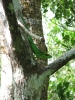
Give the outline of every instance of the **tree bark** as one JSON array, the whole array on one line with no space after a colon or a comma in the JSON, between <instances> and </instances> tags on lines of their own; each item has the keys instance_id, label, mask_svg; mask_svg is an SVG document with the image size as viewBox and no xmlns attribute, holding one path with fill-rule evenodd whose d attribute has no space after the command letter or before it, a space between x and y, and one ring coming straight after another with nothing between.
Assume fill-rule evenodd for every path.
<instances>
[{"instance_id":1,"label":"tree bark","mask_svg":"<svg viewBox=\"0 0 75 100\"><path fill-rule=\"evenodd\" d=\"M24 0L20 0L21 2L22 8L22 12L24 17L27 22L29 28L31 32L37 35L38 36L39 36L43 37L43 40L44 40L43 30L42 27L42 21L41 6L41 1L39 0L30 0L29 2ZM40 87L42 88L40 95L40 100L46 100L47 98L47 92L49 81L49 77L47 77L49 76L45 77L43 84L44 85ZM45 52L47 52L47 51L46 48L47 50L45 43L45 41L44 41L40 41L34 38L34 40L36 44L40 49L41 50ZM41 67L42 65L44 69L47 64L47 60L41 59L37 59L37 61L40 65Z\"/></svg>"},{"instance_id":2,"label":"tree bark","mask_svg":"<svg viewBox=\"0 0 75 100\"><path fill-rule=\"evenodd\" d=\"M8 1L2 0L3 1L4 11L5 9L5 14L6 14L10 29L11 39L12 39L11 43L11 47L8 55L10 59L9 61L11 61L10 64L11 62L12 74L12 83L11 85L13 92L11 95L11 91L10 89L9 98L8 98L6 94L3 93L2 97L4 98L2 99L9 99L13 100L11 99L18 100L36 100L34 99L39 100L41 99L42 100L44 94L44 98L43 100L45 99L46 100L47 96L47 88L48 84L47 81L43 83L43 81L41 86L37 84L40 83L40 79L39 82L37 81L39 76L38 75L37 68L40 63L39 62L38 66L36 61L34 61L34 57L32 55L31 51L29 47L28 41L26 38L25 41L22 40L21 33L18 26L18 23L17 23L15 11L19 12L19 9L14 11L13 4L12 0L6 0ZM40 17L41 18L41 13L39 16L40 18L38 20L40 21L36 21L37 19L37 18L31 20L32 23L28 23L35 29L31 29L34 30L31 32L35 31L40 34L40 33L44 34L42 32L42 28L41 24L42 25ZM36 27L34 28L34 23L33 23L35 21ZM31 4L36 4L36 2L32 2ZM38 27L39 24L41 28ZM43 80L45 80L49 79L47 78L45 79ZM6 87L9 87L9 83L8 86ZM4 85L2 81L3 86ZM15 8L15 3L14 6ZM27 39L27 34L26 37ZM42 61L44 62L43 59ZM43 90L44 92L41 91ZM34 17L36 17L35 15ZM40 10L39 11L40 13ZM31 16L31 13L30 14ZM42 67L42 64L41 65ZM3 66L2 67L3 69ZM8 94L8 91L7 92Z\"/></svg>"}]
</instances>

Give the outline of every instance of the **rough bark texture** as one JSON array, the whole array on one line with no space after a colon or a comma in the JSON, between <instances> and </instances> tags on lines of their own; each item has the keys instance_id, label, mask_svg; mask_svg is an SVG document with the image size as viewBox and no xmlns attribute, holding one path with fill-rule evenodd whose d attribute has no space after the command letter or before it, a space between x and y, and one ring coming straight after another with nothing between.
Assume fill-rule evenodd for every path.
<instances>
[{"instance_id":1,"label":"rough bark texture","mask_svg":"<svg viewBox=\"0 0 75 100\"><path fill-rule=\"evenodd\" d=\"M8 55L9 59L7 63L10 62L11 74L11 87L12 88L8 89L9 85L9 81L8 80L7 87L2 83L3 86L5 86L5 88L2 88L4 91L6 87L6 89L7 93L9 96L9 98L3 91L2 100L20 100L46 100L47 98L47 91L48 81L48 77L43 77L42 74L40 78L36 72L37 72L37 63L38 62L34 61L34 56L33 58L32 53L29 46L28 42L27 35L26 36L25 41L23 41L21 36L21 32L18 26L16 19L16 15L14 11L12 3L12 0L6 0L8 1L2 0L3 2L3 4L7 18L9 25L10 29L11 39L12 40L10 44L9 54L4 54L7 55ZM30 9L25 8L26 14L26 16L25 16L24 11L24 9L22 10L25 17L27 19L28 26L30 27L30 31L35 32L39 35L43 36L42 25L41 13L40 8L41 5L40 1L36 0L35 1L30 0L28 4L30 4L30 7L28 6ZM43 41L43 44L41 42L41 45L43 45L45 46L40 47L43 51L44 50L46 49L42 47L46 46ZM47 62L44 63L43 59L42 61L41 59L42 63L42 64L40 62L40 59L39 62L41 65L46 64ZM15 7L16 6L14 2L14 7L18 10L14 10L17 12L20 10ZM27 0L26 2L23 0L24 4L21 5L23 5L27 3ZM38 43L38 47L39 46L39 42L36 43ZM5 79L5 77L1 78L4 79ZM32 10L31 12L30 10L31 8ZM8 58L6 57L5 57L6 59ZM8 75L7 78L9 78ZM3 69L3 64L2 67ZM39 10L38 8L39 6ZM29 10L29 13L28 11ZM7 41L6 42L7 44ZM3 58L3 55L2 56ZM6 67L7 69L7 66ZM9 91L9 94L8 93Z\"/></svg>"},{"instance_id":2,"label":"rough bark texture","mask_svg":"<svg viewBox=\"0 0 75 100\"><path fill-rule=\"evenodd\" d=\"M24 0L20 0L21 2L22 8L22 12L24 17L27 22L28 26L30 27L30 31L39 36L45 37L43 35L42 22L41 7L41 1L39 0L29 0L31 1ZM47 98L47 94L48 84L49 78L47 77L44 82L44 86L41 86L42 90L41 94L42 93L41 95L40 93L41 98L40 96L40 100L46 100ZM35 43L42 51L47 52L46 50L45 41L39 41L35 39L34 38L35 42ZM47 60L41 59L37 59L37 62L40 63L41 66L45 67L47 64Z\"/></svg>"},{"instance_id":3,"label":"rough bark texture","mask_svg":"<svg viewBox=\"0 0 75 100\"><path fill-rule=\"evenodd\" d=\"M20 0L21 2L22 8L22 12L25 19L27 23L30 28L30 31L33 32L33 33L38 35L39 36L44 37L44 35L43 36L42 22L41 6L41 0ZM35 41L35 43L42 51L47 52L47 48L46 47L44 38L43 39L42 41L41 41L34 39ZM47 60L43 60L45 59L41 60L41 59L37 61L42 65L46 66L47 64Z\"/></svg>"},{"instance_id":4,"label":"rough bark texture","mask_svg":"<svg viewBox=\"0 0 75 100\"><path fill-rule=\"evenodd\" d=\"M9 54L10 56L9 52L10 54L10 44L11 40L9 30L8 31L7 26L5 29L2 18L1 19L1 14L0 16L0 47L1 61L2 68L1 73L1 92L0 99L2 100L6 100L4 99L8 100L12 100L12 91L13 93L12 88L12 71L11 60ZM7 39L9 36L9 40Z\"/></svg>"}]
</instances>

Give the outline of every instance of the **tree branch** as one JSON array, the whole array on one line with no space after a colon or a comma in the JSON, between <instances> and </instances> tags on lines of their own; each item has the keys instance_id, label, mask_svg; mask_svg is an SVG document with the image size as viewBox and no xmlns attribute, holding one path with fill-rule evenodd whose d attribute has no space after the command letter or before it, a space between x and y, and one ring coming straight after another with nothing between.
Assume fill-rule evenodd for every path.
<instances>
[{"instance_id":1,"label":"tree branch","mask_svg":"<svg viewBox=\"0 0 75 100\"><path fill-rule=\"evenodd\" d=\"M43 72L45 73L43 74L48 73L45 75L51 75L61 68L65 65L71 60L75 58L75 48L73 49L72 49L64 54L59 58L50 64L45 68Z\"/></svg>"},{"instance_id":2,"label":"tree branch","mask_svg":"<svg viewBox=\"0 0 75 100\"><path fill-rule=\"evenodd\" d=\"M30 35L34 38L38 40L41 40L43 38L34 34L28 30L27 30L25 26L24 28L24 26L18 19L17 22L18 20L18 24L22 29L23 31L29 35ZM23 35L25 38L24 34Z\"/></svg>"}]
</instances>

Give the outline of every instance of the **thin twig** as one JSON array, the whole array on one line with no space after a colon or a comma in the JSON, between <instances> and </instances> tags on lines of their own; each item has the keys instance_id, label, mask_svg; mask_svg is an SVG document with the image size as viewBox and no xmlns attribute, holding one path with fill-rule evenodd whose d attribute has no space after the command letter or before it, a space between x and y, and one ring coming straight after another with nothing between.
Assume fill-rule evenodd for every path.
<instances>
[{"instance_id":1,"label":"thin twig","mask_svg":"<svg viewBox=\"0 0 75 100\"><path fill-rule=\"evenodd\" d=\"M25 28L23 24L18 20L17 19L18 24L23 31L34 38L38 40L41 40L43 38L41 37L36 35L31 32ZM24 34L23 33L23 35L24 35Z\"/></svg>"}]
</instances>

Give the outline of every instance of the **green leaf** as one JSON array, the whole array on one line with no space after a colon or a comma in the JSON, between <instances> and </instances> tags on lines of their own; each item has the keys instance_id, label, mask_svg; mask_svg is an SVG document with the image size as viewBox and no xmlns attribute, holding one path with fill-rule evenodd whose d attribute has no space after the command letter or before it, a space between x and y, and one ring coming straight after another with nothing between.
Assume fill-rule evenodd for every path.
<instances>
[{"instance_id":1,"label":"green leaf","mask_svg":"<svg viewBox=\"0 0 75 100\"><path fill-rule=\"evenodd\" d=\"M64 35L63 37L64 41L69 41L70 40L70 36L68 35Z\"/></svg>"}]
</instances>

